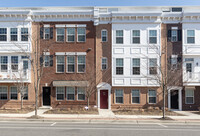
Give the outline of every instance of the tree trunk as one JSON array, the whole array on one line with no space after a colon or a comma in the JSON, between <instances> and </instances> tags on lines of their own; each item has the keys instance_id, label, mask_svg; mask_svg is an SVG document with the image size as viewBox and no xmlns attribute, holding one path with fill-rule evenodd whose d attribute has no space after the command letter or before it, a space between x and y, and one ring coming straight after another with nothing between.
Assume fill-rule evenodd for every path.
<instances>
[{"instance_id":1,"label":"tree trunk","mask_svg":"<svg viewBox=\"0 0 200 136\"><path fill-rule=\"evenodd\" d=\"M38 103L38 92L36 88L35 94L36 92L35 97L35 116L37 116Z\"/></svg>"},{"instance_id":2,"label":"tree trunk","mask_svg":"<svg viewBox=\"0 0 200 136\"><path fill-rule=\"evenodd\" d=\"M21 111L23 108L23 97L21 95Z\"/></svg>"},{"instance_id":3,"label":"tree trunk","mask_svg":"<svg viewBox=\"0 0 200 136\"><path fill-rule=\"evenodd\" d=\"M87 106L89 110L89 96L87 99Z\"/></svg>"},{"instance_id":4,"label":"tree trunk","mask_svg":"<svg viewBox=\"0 0 200 136\"><path fill-rule=\"evenodd\" d=\"M163 84L163 119L165 119L165 88Z\"/></svg>"}]
</instances>

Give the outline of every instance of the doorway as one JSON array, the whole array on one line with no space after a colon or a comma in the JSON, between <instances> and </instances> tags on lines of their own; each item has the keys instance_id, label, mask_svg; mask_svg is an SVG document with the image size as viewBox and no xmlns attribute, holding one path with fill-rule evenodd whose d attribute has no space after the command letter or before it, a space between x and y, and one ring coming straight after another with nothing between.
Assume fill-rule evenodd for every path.
<instances>
[{"instance_id":1,"label":"doorway","mask_svg":"<svg viewBox=\"0 0 200 136\"><path fill-rule=\"evenodd\" d=\"M171 98L171 109L179 109L179 101L178 94L178 90L173 90L170 92Z\"/></svg>"},{"instance_id":2,"label":"doorway","mask_svg":"<svg viewBox=\"0 0 200 136\"><path fill-rule=\"evenodd\" d=\"M100 90L100 109L108 109L108 90Z\"/></svg>"},{"instance_id":3,"label":"doorway","mask_svg":"<svg viewBox=\"0 0 200 136\"><path fill-rule=\"evenodd\" d=\"M51 88L49 87L43 87L43 106L50 106L51 100L50 98L51 94Z\"/></svg>"}]
</instances>

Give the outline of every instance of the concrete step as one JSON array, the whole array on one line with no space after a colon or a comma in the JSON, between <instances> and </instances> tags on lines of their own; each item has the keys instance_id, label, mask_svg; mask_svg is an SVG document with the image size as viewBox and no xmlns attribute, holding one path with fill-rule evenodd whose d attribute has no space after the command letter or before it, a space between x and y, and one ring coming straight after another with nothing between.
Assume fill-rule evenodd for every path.
<instances>
[{"instance_id":1,"label":"concrete step","mask_svg":"<svg viewBox=\"0 0 200 136\"><path fill-rule=\"evenodd\" d=\"M53 108L50 106L41 106L43 107L39 107L39 109L44 110L49 110Z\"/></svg>"}]
</instances>

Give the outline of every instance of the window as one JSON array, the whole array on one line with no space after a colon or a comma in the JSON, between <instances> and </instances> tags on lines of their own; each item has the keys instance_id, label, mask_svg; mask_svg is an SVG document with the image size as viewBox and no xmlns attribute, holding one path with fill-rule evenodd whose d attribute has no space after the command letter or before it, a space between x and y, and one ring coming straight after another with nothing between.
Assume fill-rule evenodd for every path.
<instances>
[{"instance_id":1,"label":"window","mask_svg":"<svg viewBox=\"0 0 200 136\"><path fill-rule=\"evenodd\" d=\"M133 74L134 75L140 75L140 59L138 58L133 58L132 61L132 68L133 72L132 70Z\"/></svg>"},{"instance_id":2,"label":"window","mask_svg":"<svg viewBox=\"0 0 200 136\"><path fill-rule=\"evenodd\" d=\"M147 100L149 100L149 104L155 104L156 102L156 91L154 90L149 90L148 95L149 99Z\"/></svg>"},{"instance_id":3,"label":"window","mask_svg":"<svg viewBox=\"0 0 200 136\"><path fill-rule=\"evenodd\" d=\"M10 99L13 100L17 100L18 98L18 94L17 87L11 87L10 90Z\"/></svg>"},{"instance_id":4,"label":"window","mask_svg":"<svg viewBox=\"0 0 200 136\"><path fill-rule=\"evenodd\" d=\"M85 56L78 56L78 72L85 72Z\"/></svg>"},{"instance_id":5,"label":"window","mask_svg":"<svg viewBox=\"0 0 200 136\"><path fill-rule=\"evenodd\" d=\"M177 42L177 30L172 30L171 33L171 37L172 35L171 40L173 42Z\"/></svg>"},{"instance_id":6,"label":"window","mask_svg":"<svg viewBox=\"0 0 200 136\"><path fill-rule=\"evenodd\" d=\"M44 67L49 67L50 65L50 56L49 55L45 55L44 58Z\"/></svg>"},{"instance_id":7,"label":"window","mask_svg":"<svg viewBox=\"0 0 200 136\"><path fill-rule=\"evenodd\" d=\"M0 28L0 41L7 41L7 28Z\"/></svg>"},{"instance_id":8,"label":"window","mask_svg":"<svg viewBox=\"0 0 200 136\"><path fill-rule=\"evenodd\" d=\"M28 70L28 60L23 60L23 75L26 76L27 76Z\"/></svg>"},{"instance_id":9,"label":"window","mask_svg":"<svg viewBox=\"0 0 200 136\"><path fill-rule=\"evenodd\" d=\"M115 103L120 104L124 103L123 102L123 90L121 89L116 89L115 92Z\"/></svg>"},{"instance_id":10,"label":"window","mask_svg":"<svg viewBox=\"0 0 200 136\"><path fill-rule=\"evenodd\" d=\"M76 99L81 100L85 100L85 88L83 87L78 87L77 90L78 98Z\"/></svg>"},{"instance_id":11,"label":"window","mask_svg":"<svg viewBox=\"0 0 200 136\"><path fill-rule=\"evenodd\" d=\"M86 28L77 28L77 33L78 37L77 35L78 39L78 42L85 42L86 40Z\"/></svg>"},{"instance_id":12,"label":"window","mask_svg":"<svg viewBox=\"0 0 200 136\"><path fill-rule=\"evenodd\" d=\"M75 40L75 28L67 28L67 42L74 42Z\"/></svg>"},{"instance_id":13,"label":"window","mask_svg":"<svg viewBox=\"0 0 200 136\"><path fill-rule=\"evenodd\" d=\"M18 56L11 56L11 66L12 72L18 72Z\"/></svg>"},{"instance_id":14,"label":"window","mask_svg":"<svg viewBox=\"0 0 200 136\"><path fill-rule=\"evenodd\" d=\"M152 44L157 44L157 30L149 30L149 43Z\"/></svg>"},{"instance_id":15,"label":"window","mask_svg":"<svg viewBox=\"0 0 200 136\"><path fill-rule=\"evenodd\" d=\"M191 74L192 70L192 63L186 63L186 72L190 72Z\"/></svg>"},{"instance_id":16,"label":"window","mask_svg":"<svg viewBox=\"0 0 200 136\"><path fill-rule=\"evenodd\" d=\"M21 41L28 41L28 28L21 28Z\"/></svg>"},{"instance_id":17,"label":"window","mask_svg":"<svg viewBox=\"0 0 200 136\"><path fill-rule=\"evenodd\" d=\"M108 69L107 68L107 58L102 58L102 70Z\"/></svg>"},{"instance_id":18,"label":"window","mask_svg":"<svg viewBox=\"0 0 200 136\"><path fill-rule=\"evenodd\" d=\"M195 31L193 30L187 30L187 43L195 43Z\"/></svg>"},{"instance_id":19,"label":"window","mask_svg":"<svg viewBox=\"0 0 200 136\"><path fill-rule=\"evenodd\" d=\"M64 100L65 94L65 87L56 87L56 100Z\"/></svg>"},{"instance_id":20,"label":"window","mask_svg":"<svg viewBox=\"0 0 200 136\"><path fill-rule=\"evenodd\" d=\"M7 100L8 96L8 92L7 87L0 86L0 100Z\"/></svg>"},{"instance_id":21,"label":"window","mask_svg":"<svg viewBox=\"0 0 200 136\"><path fill-rule=\"evenodd\" d=\"M28 87L24 87L23 98L23 100L28 100Z\"/></svg>"},{"instance_id":22,"label":"window","mask_svg":"<svg viewBox=\"0 0 200 136\"><path fill-rule=\"evenodd\" d=\"M186 104L194 104L194 90L185 90L186 102Z\"/></svg>"},{"instance_id":23,"label":"window","mask_svg":"<svg viewBox=\"0 0 200 136\"><path fill-rule=\"evenodd\" d=\"M16 28L10 28L10 41L18 41L18 29Z\"/></svg>"},{"instance_id":24,"label":"window","mask_svg":"<svg viewBox=\"0 0 200 136\"><path fill-rule=\"evenodd\" d=\"M50 28L49 27L45 27L44 30L44 38L46 39L50 39Z\"/></svg>"},{"instance_id":25,"label":"window","mask_svg":"<svg viewBox=\"0 0 200 136\"><path fill-rule=\"evenodd\" d=\"M107 42L107 30L102 30L101 32L101 36L102 42Z\"/></svg>"},{"instance_id":26,"label":"window","mask_svg":"<svg viewBox=\"0 0 200 136\"><path fill-rule=\"evenodd\" d=\"M65 32L65 28L58 28L56 29L57 33L57 41L60 42L64 42Z\"/></svg>"},{"instance_id":27,"label":"window","mask_svg":"<svg viewBox=\"0 0 200 136\"><path fill-rule=\"evenodd\" d=\"M138 90L132 90L132 103L138 103L136 104L140 103L140 91Z\"/></svg>"},{"instance_id":28,"label":"window","mask_svg":"<svg viewBox=\"0 0 200 136\"><path fill-rule=\"evenodd\" d=\"M123 58L116 58L116 75L123 75Z\"/></svg>"},{"instance_id":29,"label":"window","mask_svg":"<svg viewBox=\"0 0 200 136\"><path fill-rule=\"evenodd\" d=\"M64 67L65 63L65 56L57 56L57 73L63 73L64 71L64 69L65 65Z\"/></svg>"},{"instance_id":30,"label":"window","mask_svg":"<svg viewBox=\"0 0 200 136\"><path fill-rule=\"evenodd\" d=\"M75 88L73 87L67 87L67 97L66 95L67 99L68 100L74 100L75 98Z\"/></svg>"},{"instance_id":31,"label":"window","mask_svg":"<svg viewBox=\"0 0 200 136\"><path fill-rule=\"evenodd\" d=\"M123 30L116 30L116 44L123 44Z\"/></svg>"},{"instance_id":32,"label":"window","mask_svg":"<svg viewBox=\"0 0 200 136\"><path fill-rule=\"evenodd\" d=\"M157 59L155 58L151 58L153 59L149 59L149 74L152 75L157 74Z\"/></svg>"},{"instance_id":33,"label":"window","mask_svg":"<svg viewBox=\"0 0 200 136\"><path fill-rule=\"evenodd\" d=\"M75 72L75 56L67 56L67 72L71 73L70 72L72 73Z\"/></svg>"},{"instance_id":34,"label":"window","mask_svg":"<svg viewBox=\"0 0 200 136\"><path fill-rule=\"evenodd\" d=\"M8 68L8 56L1 56L1 72L7 72Z\"/></svg>"},{"instance_id":35,"label":"window","mask_svg":"<svg viewBox=\"0 0 200 136\"><path fill-rule=\"evenodd\" d=\"M174 70L175 69L177 68L177 64L178 56L176 55L172 55L171 58L171 66Z\"/></svg>"},{"instance_id":36,"label":"window","mask_svg":"<svg viewBox=\"0 0 200 136\"><path fill-rule=\"evenodd\" d=\"M135 44L140 44L140 30L133 30L132 33L132 43Z\"/></svg>"}]
</instances>

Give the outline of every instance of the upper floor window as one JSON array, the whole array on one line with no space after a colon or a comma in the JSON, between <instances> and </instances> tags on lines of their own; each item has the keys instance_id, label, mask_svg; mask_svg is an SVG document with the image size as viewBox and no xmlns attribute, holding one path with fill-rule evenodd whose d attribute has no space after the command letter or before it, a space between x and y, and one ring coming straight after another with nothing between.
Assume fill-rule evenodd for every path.
<instances>
[{"instance_id":1,"label":"upper floor window","mask_svg":"<svg viewBox=\"0 0 200 136\"><path fill-rule=\"evenodd\" d=\"M140 103L140 91L138 90L132 90L132 103Z\"/></svg>"},{"instance_id":2,"label":"upper floor window","mask_svg":"<svg viewBox=\"0 0 200 136\"><path fill-rule=\"evenodd\" d=\"M7 72L8 68L8 56L1 56L1 72Z\"/></svg>"},{"instance_id":3,"label":"upper floor window","mask_svg":"<svg viewBox=\"0 0 200 136\"><path fill-rule=\"evenodd\" d=\"M49 55L45 55L44 58L44 67L49 67L50 65L50 56Z\"/></svg>"},{"instance_id":4,"label":"upper floor window","mask_svg":"<svg viewBox=\"0 0 200 136\"><path fill-rule=\"evenodd\" d=\"M11 89L10 92L10 99L13 100L17 100L18 98L18 93L17 88L18 87L14 86L9 89Z\"/></svg>"},{"instance_id":5,"label":"upper floor window","mask_svg":"<svg viewBox=\"0 0 200 136\"><path fill-rule=\"evenodd\" d=\"M187 43L195 43L195 31L193 30L187 30Z\"/></svg>"},{"instance_id":6,"label":"upper floor window","mask_svg":"<svg viewBox=\"0 0 200 136\"><path fill-rule=\"evenodd\" d=\"M101 36L102 42L107 42L107 29L106 31L105 29L101 31Z\"/></svg>"},{"instance_id":7,"label":"upper floor window","mask_svg":"<svg viewBox=\"0 0 200 136\"><path fill-rule=\"evenodd\" d=\"M7 28L0 28L0 41L7 41Z\"/></svg>"},{"instance_id":8,"label":"upper floor window","mask_svg":"<svg viewBox=\"0 0 200 136\"><path fill-rule=\"evenodd\" d=\"M85 56L81 55L82 56L78 56L78 62L77 60L78 64L78 72L85 72L85 70L86 60L84 59L86 59Z\"/></svg>"},{"instance_id":9,"label":"upper floor window","mask_svg":"<svg viewBox=\"0 0 200 136\"><path fill-rule=\"evenodd\" d=\"M10 28L10 41L18 41L18 29L16 28Z\"/></svg>"},{"instance_id":10,"label":"upper floor window","mask_svg":"<svg viewBox=\"0 0 200 136\"><path fill-rule=\"evenodd\" d=\"M123 58L116 58L116 75L123 75Z\"/></svg>"},{"instance_id":11,"label":"upper floor window","mask_svg":"<svg viewBox=\"0 0 200 136\"><path fill-rule=\"evenodd\" d=\"M44 37L45 39L49 39L50 37L50 28L49 27L45 27L44 30Z\"/></svg>"},{"instance_id":12,"label":"upper floor window","mask_svg":"<svg viewBox=\"0 0 200 136\"><path fill-rule=\"evenodd\" d=\"M7 100L8 98L8 90L6 86L0 86L0 100Z\"/></svg>"},{"instance_id":13,"label":"upper floor window","mask_svg":"<svg viewBox=\"0 0 200 136\"><path fill-rule=\"evenodd\" d=\"M123 30L116 30L116 44L123 44Z\"/></svg>"},{"instance_id":14,"label":"upper floor window","mask_svg":"<svg viewBox=\"0 0 200 136\"><path fill-rule=\"evenodd\" d=\"M86 28L77 28L77 32L78 42L85 42L86 40Z\"/></svg>"},{"instance_id":15,"label":"upper floor window","mask_svg":"<svg viewBox=\"0 0 200 136\"><path fill-rule=\"evenodd\" d=\"M28 41L28 28L21 28L21 41Z\"/></svg>"},{"instance_id":16,"label":"upper floor window","mask_svg":"<svg viewBox=\"0 0 200 136\"><path fill-rule=\"evenodd\" d=\"M132 33L132 43L135 44L140 44L140 30L133 30Z\"/></svg>"},{"instance_id":17,"label":"upper floor window","mask_svg":"<svg viewBox=\"0 0 200 136\"><path fill-rule=\"evenodd\" d=\"M85 93L86 89L85 91L86 88L82 87L78 87L77 90L77 100L85 100Z\"/></svg>"},{"instance_id":18,"label":"upper floor window","mask_svg":"<svg viewBox=\"0 0 200 136\"><path fill-rule=\"evenodd\" d=\"M178 68L177 67L178 55L171 55L171 67L174 69Z\"/></svg>"},{"instance_id":19,"label":"upper floor window","mask_svg":"<svg viewBox=\"0 0 200 136\"><path fill-rule=\"evenodd\" d=\"M149 90L148 95L149 104L155 104L156 102L156 90Z\"/></svg>"},{"instance_id":20,"label":"upper floor window","mask_svg":"<svg viewBox=\"0 0 200 136\"><path fill-rule=\"evenodd\" d=\"M56 56L57 60L57 73L63 73L64 71L64 69L65 65L64 67L65 63L65 56Z\"/></svg>"},{"instance_id":21,"label":"upper floor window","mask_svg":"<svg viewBox=\"0 0 200 136\"><path fill-rule=\"evenodd\" d=\"M124 103L123 102L123 90L121 89L116 89L115 92L115 103L120 104Z\"/></svg>"},{"instance_id":22,"label":"upper floor window","mask_svg":"<svg viewBox=\"0 0 200 136\"><path fill-rule=\"evenodd\" d=\"M157 59L156 58L153 58L149 59L149 73L150 75L154 75L157 74Z\"/></svg>"},{"instance_id":23,"label":"upper floor window","mask_svg":"<svg viewBox=\"0 0 200 136\"><path fill-rule=\"evenodd\" d=\"M134 75L140 75L140 59L138 58L133 58L132 61L132 68L133 72L132 70L133 74Z\"/></svg>"},{"instance_id":24,"label":"upper floor window","mask_svg":"<svg viewBox=\"0 0 200 136\"><path fill-rule=\"evenodd\" d=\"M105 58L102 58L102 70L108 69L107 68L107 58L103 57Z\"/></svg>"},{"instance_id":25,"label":"upper floor window","mask_svg":"<svg viewBox=\"0 0 200 136\"><path fill-rule=\"evenodd\" d=\"M192 63L186 63L186 72L190 72L191 74L192 70Z\"/></svg>"},{"instance_id":26,"label":"upper floor window","mask_svg":"<svg viewBox=\"0 0 200 136\"><path fill-rule=\"evenodd\" d=\"M57 36L57 41L60 42L64 42L65 37L64 39L65 35L65 28L57 28L56 30L57 34L56 32Z\"/></svg>"},{"instance_id":27,"label":"upper floor window","mask_svg":"<svg viewBox=\"0 0 200 136\"><path fill-rule=\"evenodd\" d=\"M18 56L11 56L11 66L12 72L18 72L18 65L19 61L18 60Z\"/></svg>"},{"instance_id":28,"label":"upper floor window","mask_svg":"<svg viewBox=\"0 0 200 136\"><path fill-rule=\"evenodd\" d=\"M75 72L75 56L67 56L67 72L71 73Z\"/></svg>"},{"instance_id":29,"label":"upper floor window","mask_svg":"<svg viewBox=\"0 0 200 136\"><path fill-rule=\"evenodd\" d=\"M157 30L149 30L149 43L152 44L157 44Z\"/></svg>"},{"instance_id":30,"label":"upper floor window","mask_svg":"<svg viewBox=\"0 0 200 136\"><path fill-rule=\"evenodd\" d=\"M177 30L172 30L171 33L171 41L173 42L177 42L177 36L178 38L177 34Z\"/></svg>"},{"instance_id":31,"label":"upper floor window","mask_svg":"<svg viewBox=\"0 0 200 136\"><path fill-rule=\"evenodd\" d=\"M75 28L67 28L67 42L75 42Z\"/></svg>"}]
</instances>

